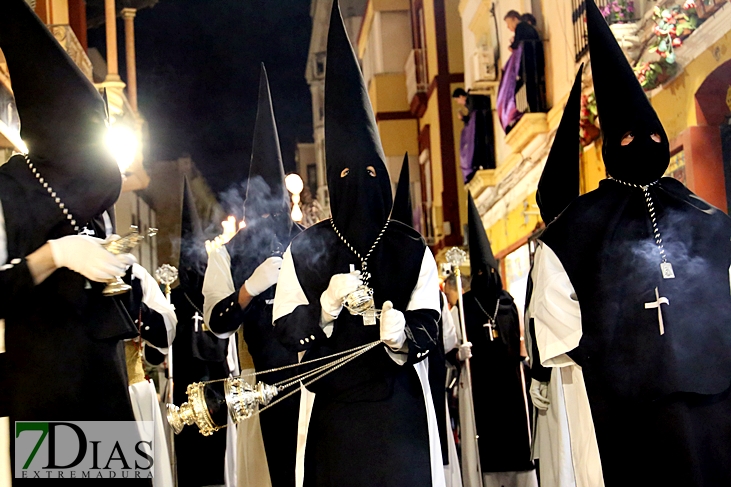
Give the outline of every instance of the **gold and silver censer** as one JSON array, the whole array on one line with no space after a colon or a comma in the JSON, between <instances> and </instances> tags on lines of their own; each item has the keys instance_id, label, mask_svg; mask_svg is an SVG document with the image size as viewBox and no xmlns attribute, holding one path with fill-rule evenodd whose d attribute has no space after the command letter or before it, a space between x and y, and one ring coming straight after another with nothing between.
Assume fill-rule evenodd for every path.
<instances>
[{"instance_id":1,"label":"gold and silver censer","mask_svg":"<svg viewBox=\"0 0 731 487\"><path fill-rule=\"evenodd\" d=\"M235 424L246 420L297 393L302 385L306 387L383 343L379 340L331 355L242 376L190 384L187 388L188 401L179 407L173 404L167 404L167 420L176 434L180 433L185 425L197 425L201 433L207 436L227 426L227 414ZM270 385L259 381L254 385L243 377L249 377L253 383L255 377L296 367L308 366L315 365L312 369L295 375L286 380Z\"/></svg>"},{"instance_id":2,"label":"gold and silver censer","mask_svg":"<svg viewBox=\"0 0 731 487\"><path fill-rule=\"evenodd\" d=\"M259 411L259 407L268 405L279 392L279 388L260 382L253 386L239 376L223 380L223 385L225 401L217 398L215 393L209 388L221 382L199 382L188 385L187 390L188 401L184 403L179 407L173 404L167 404L167 416L168 422L176 434L180 433L185 425L196 425L204 436L208 436L225 427L227 424L216 424L211 413L220 410L224 401L227 406L228 413L235 424L251 417ZM220 423L223 415L218 414Z\"/></svg>"},{"instance_id":3,"label":"gold and silver censer","mask_svg":"<svg viewBox=\"0 0 731 487\"><path fill-rule=\"evenodd\" d=\"M131 226L129 234L103 244L104 248L111 253L116 255L130 253L145 237L145 235L140 234L137 226ZM114 296L128 292L132 288L119 277L116 277L109 282L103 291L103 296ZM157 228L150 228L147 233L148 238L154 237L157 233Z\"/></svg>"}]
</instances>

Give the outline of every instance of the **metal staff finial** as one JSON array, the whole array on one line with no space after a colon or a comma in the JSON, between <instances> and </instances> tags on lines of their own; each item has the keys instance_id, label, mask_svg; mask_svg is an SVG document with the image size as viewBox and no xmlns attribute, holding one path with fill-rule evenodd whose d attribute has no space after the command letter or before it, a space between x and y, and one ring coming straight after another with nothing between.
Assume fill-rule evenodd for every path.
<instances>
[{"instance_id":1,"label":"metal staff finial","mask_svg":"<svg viewBox=\"0 0 731 487\"><path fill-rule=\"evenodd\" d=\"M166 264L164 264L155 271L155 276L158 282L159 282L165 286L165 292L166 296L170 301L171 284L177 280L178 276L178 271L176 267Z\"/></svg>"}]
</instances>

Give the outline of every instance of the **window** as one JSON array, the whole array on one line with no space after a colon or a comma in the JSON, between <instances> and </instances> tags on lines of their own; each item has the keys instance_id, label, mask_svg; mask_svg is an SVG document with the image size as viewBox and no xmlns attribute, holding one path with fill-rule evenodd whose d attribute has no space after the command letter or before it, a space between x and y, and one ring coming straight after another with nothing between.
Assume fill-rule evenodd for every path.
<instances>
[{"instance_id":1,"label":"window","mask_svg":"<svg viewBox=\"0 0 731 487\"><path fill-rule=\"evenodd\" d=\"M326 52L318 52L315 56L315 76L319 78L320 77L324 77L325 73L326 65Z\"/></svg>"},{"instance_id":2,"label":"window","mask_svg":"<svg viewBox=\"0 0 731 487\"><path fill-rule=\"evenodd\" d=\"M311 194L314 198L317 194L317 171L316 164L308 164L306 170L307 184Z\"/></svg>"}]
</instances>

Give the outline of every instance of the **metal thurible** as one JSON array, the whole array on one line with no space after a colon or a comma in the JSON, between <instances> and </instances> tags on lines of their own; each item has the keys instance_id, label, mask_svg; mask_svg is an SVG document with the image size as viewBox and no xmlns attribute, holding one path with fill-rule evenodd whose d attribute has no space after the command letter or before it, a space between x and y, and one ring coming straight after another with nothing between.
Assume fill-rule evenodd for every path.
<instances>
[{"instance_id":1,"label":"metal thurible","mask_svg":"<svg viewBox=\"0 0 731 487\"><path fill-rule=\"evenodd\" d=\"M128 253L132 251L146 237L139 233L138 226L131 226L128 234L115 240L110 241L103 244L104 248L111 253L117 255ZM120 277L114 277L107 285L103 291L103 296L113 296L125 293L132 289L130 285L126 284ZM148 238L154 237L157 233L157 228L150 228L147 233Z\"/></svg>"},{"instance_id":2,"label":"metal thurible","mask_svg":"<svg viewBox=\"0 0 731 487\"><path fill-rule=\"evenodd\" d=\"M280 392L277 387L260 382L253 386L245 380L241 378L236 377L227 379L224 383L224 388L226 401L231 419L236 423L249 418L256 413L260 405L265 406Z\"/></svg>"}]
</instances>

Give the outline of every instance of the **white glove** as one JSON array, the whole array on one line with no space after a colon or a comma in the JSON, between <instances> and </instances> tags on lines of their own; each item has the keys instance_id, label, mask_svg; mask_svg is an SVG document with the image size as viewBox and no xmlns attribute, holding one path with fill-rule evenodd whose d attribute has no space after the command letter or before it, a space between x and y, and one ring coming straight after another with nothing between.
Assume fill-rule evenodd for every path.
<instances>
[{"instance_id":1,"label":"white glove","mask_svg":"<svg viewBox=\"0 0 731 487\"><path fill-rule=\"evenodd\" d=\"M472 344L471 342L467 342L463 344L460 344L457 353L457 357L460 361L464 361L468 359L472 358L472 351L471 353Z\"/></svg>"},{"instance_id":2,"label":"white glove","mask_svg":"<svg viewBox=\"0 0 731 487\"><path fill-rule=\"evenodd\" d=\"M320 300L322 311L333 318L337 318L342 310L343 306L343 301L346 297L357 289L362 283L360 271L356 271L351 273L333 275L326 291L322 293Z\"/></svg>"},{"instance_id":3,"label":"white glove","mask_svg":"<svg viewBox=\"0 0 731 487\"><path fill-rule=\"evenodd\" d=\"M252 275L245 281L244 285L246 290L250 296L257 296L265 291L277 283L283 259L275 256L267 259L255 269Z\"/></svg>"},{"instance_id":4,"label":"white glove","mask_svg":"<svg viewBox=\"0 0 731 487\"><path fill-rule=\"evenodd\" d=\"M530 389L530 393L532 400L533 404L537 409L542 410L547 410L550 405L550 401L547 397L548 393L548 383L544 382L540 382L535 379L532 379Z\"/></svg>"},{"instance_id":5,"label":"white glove","mask_svg":"<svg viewBox=\"0 0 731 487\"><path fill-rule=\"evenodd\" d=\"M124 275L128 266L136 261L132 255L128 254L114 255L102 247L104 240L84 235L69 235L49 242L54 262L58 268L65 267L82 275L91 281L105 282Z\"/></svg>"},{"instance_id":6,"label":"white glove","mask_svg":"<svg viewBox=\"0 0 731 487\"><path fill-rule=\"evenodd\" d=\"M380 322L380 338L388 347L395 351L401 350L406 340L405 326L406 324L404 315L401 311L394 309L391 301L387 301L383 304Z\"/></svg>"}]
</instances>

